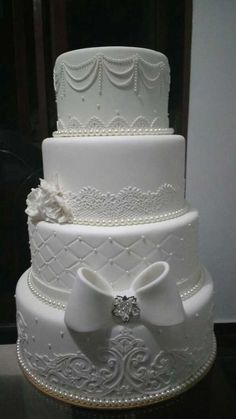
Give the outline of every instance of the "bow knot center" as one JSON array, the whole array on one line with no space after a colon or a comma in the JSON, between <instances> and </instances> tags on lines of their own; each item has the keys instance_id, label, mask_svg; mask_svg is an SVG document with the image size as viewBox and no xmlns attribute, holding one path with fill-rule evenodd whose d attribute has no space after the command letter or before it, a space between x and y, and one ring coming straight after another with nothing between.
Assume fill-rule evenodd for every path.
<instances>
[{"instance_id":1,"label":"bow knot center","mask_svg":"<svg viewBox=\"0 0 236 419\"><path fill-rule=\"evenodd\" d=\"M135 318L140 316L140 308L138 307L137 298L133 296L129 297L125 296L119 296L119 295L114 298L112 308L112 315L122 320L123 323L128 323L131 317Z\"/></svg>"}]
</instances>

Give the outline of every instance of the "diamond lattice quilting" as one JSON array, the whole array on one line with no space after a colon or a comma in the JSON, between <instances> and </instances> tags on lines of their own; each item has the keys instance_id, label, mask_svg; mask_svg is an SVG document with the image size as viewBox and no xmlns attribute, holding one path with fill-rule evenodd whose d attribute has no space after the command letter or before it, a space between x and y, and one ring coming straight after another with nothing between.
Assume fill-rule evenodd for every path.
<instances>
[{"instance_id":1,"label":"diamond lattice quilting","mask_svg":"<svg viewBox=\"0 0 236 419\"><path fill-rule=\"evenodd\" d=\"M69 289L72 287L78 269L82 266L86 266L96 271L109 280L115 290L120 290L126 288L130 281L146 267L152 263L159 260L164 260L171 264L175 263L176 280L181 280L181 272L187 268L190 274L195 268L196 257L186 263L183 256L186 251L186 244L188 247L188 253L194 253L195 246L193 236L196 232L190 225L185 233L185 238L181 237L177 234L167 234L160 239L154 235L126 237L113 238L109 236L97 238L86 236L74 236L70 238L53 231L42 234L40 229L31 224L30 229L30 238L32 257L32 262L33 272L42 280L60 288Z\"/></svg>"}]
</instances>

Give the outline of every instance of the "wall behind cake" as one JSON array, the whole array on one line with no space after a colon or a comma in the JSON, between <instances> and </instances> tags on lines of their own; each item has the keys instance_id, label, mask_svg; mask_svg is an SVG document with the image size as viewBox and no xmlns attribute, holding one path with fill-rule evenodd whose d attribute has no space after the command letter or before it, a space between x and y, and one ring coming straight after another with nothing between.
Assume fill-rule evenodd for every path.
<instances>
[{"instance_id":1,"label":"wall behind cake","mask_svg":"<svg viewBox=\"0 0 236 419\"><path fill-rule=\"evenodd\" d=\"M193 17L189 115L187 165L187 198L193 206L198 208L200 215L200 258L211 273L215 284L215 319L219 322L236 322L236 316L236 215L236 69L236 0L193 0Z\"/></svg>"}]
</instances>

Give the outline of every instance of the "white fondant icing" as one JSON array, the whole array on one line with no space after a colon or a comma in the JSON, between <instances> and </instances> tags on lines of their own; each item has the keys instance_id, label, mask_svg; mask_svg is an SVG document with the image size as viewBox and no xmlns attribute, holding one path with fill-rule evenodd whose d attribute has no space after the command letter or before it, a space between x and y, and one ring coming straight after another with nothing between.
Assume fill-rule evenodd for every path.
<instances>
[{"instance_id":1,"label":"white fondant icing","mask_svg":"<svg viewBox=\"0 0 236 419\"><path fill-rule=\"evenodd\" d=\"M171 218L180 215L178 211L183 211L186 205L184 198L184 177L185 143L183 137L175 135L162 136L130 137L67 138L46 139L43 144L44 179L51 184L56 176L61 189L75 195L71 203L75 206L76 220L80 219L79 212L81 212L81 219L80 224L88 223L89 218L91 224L102 223L104 215L104 225L109 218L113 223L117 216L120 224L129 225L129 220L136 224L140 221L132 219L140 219L144 222L150 222L153 216L153 222L160 220L160 215ZM167 189L164 185L169 185Z\"/></svg>"},{"instance_id":2,"label":"white fondant icing","mask_svg":"<svg viewBox=\"0 0 236 419\"><path fill-rule=\"evenodd\" d=\"M91 333L72 333L66 326L64 322L64 312L45 305L33 296L27 286L27 279L25 273L20 280L17 287L17 295L18 355L21 360L21 364L25 371L44 385L51 386L56 391L62 391L73 394L73 398L89 397L94 400L94 406L99 399L111 405L113 400L120 403L127 398L132 406L137 397L149 399L153 395L160 397L161 393L183 385L190 381L195 382L200 374L201 368L206 364L211 356L212 348L213 325L212 320L212 294L213 290L211 279L207 276L204 286L197 294L183 303L186 318L184 324L174 326L162 327L160 334L158 327L135 322L132 327L116 325L115 327ZM39 319L38 325L33 320L36 312ZM35 343L30 338L31 334L35 336ZM106 380L109 376L109 386ZM194 381L190 378L195 375Z\"/></svg>"},{"instance_id":3,"label":"white fondant icing","mask_svg":"<svg viewBox=\"0 0 236 419\"><path fill-rule=\"evenodd\" d=\"M113 299L112 294L112 289L109 283L93 271L86 268L82 268L78 270L76 279L74 282L73 288L68 301L65 313L65 322L68 327L77 332L91 332L102 328L111 322L112 302Z\"/></svg>"},{"instance_id":4,"label":"white fondant icing","mask_svg":"<svg viewBox=\"0 0 236 419\"><path fill-rule=\"evenodd\" d=\"M70 295L70 290L58 289L42 281L34 275L32 273L30 268L27 272L28 274L28 285L33 294L43 302L56 308L64 310ZM183 282L188 282L184 286L180 283L177 284L180 296L183 301L195 294L202 286L204 284L205 276L205 272L202 267L199 273L199 278L200 279L196 280L196 275L194 275Z\"/></svg>"},{"instance_id":5,"label":"white fondant icing","mask_svg":"<svg viewBox=\"0 0 236 419\"><path fill-rule=\"evenodd\" d=\"M83 129L96 131L102 129L115 131L117 127L113 122L119 109L120 121L118 125L118 130L122 127L137 132L135 121L139 118L145 121L145 127L150 128L154 126L158 128L168 128L168 117L169 69L168 60L164 55L158 52L140 48L122 47L101 47L73 51L63 54L57 58L54 71L54 84L56 93L59 125L57 129L69 132L72 129L80 130L83 136Z\"/></svg>"},{"instance_id":6,"label":"white fondant icing","mask_svg":"<svg viewBox=\"0 0 236 419\"><path fill-rule=\"evenodd\" d=\"M168 263L161 261L162 262L157 262L151 265L147 268L135 279L131 285L131 288L137 297L142 320L158 326L171 326L179 324L183 322L185 317L183 306L179 292Z\"/></svg>"},{"instance_id":7,"label":"white fondant icing","mask_svg":"<svg viewBox=\"0 0 236 419\"><path fill-rule=\"evenodd\" d=\"M68 191L63 191L58 185L53 182L49 183L41 179L38 188L32 190L27 199L27 207L26 212L34 223L40 221L45 221L53 223L68 223L90 225L123 225L147 223L174 218L187 211L187 206L184 208L174 208L173 203L178 204L176 197L175 199L176 189L171 185L165 184L160 187L154 192L143 192L139 189L135 187L127 187L123 189L116 194L108 192L102 193L94 188L86 187L79 191L78 194Z\"/></svg>"},{"instance_id":8,"label":"white fondant icing","mask_svg":"<svg viewBox=\"0 0 236 419\"><path fill-rule=\"evenodd\" d=\"M184 314L183 305L175 282L171 276L168 263L160 261L153 264L147 268L131 283L130 288L125 291L122 295L115 296L111 285L103 278L93 271L87 268L79 268L67 305L65 313L65 321L68 327L78 332L91 332L111 324L111 318L112 314L123 322L127 322L140 316L143 322L147 322L157 326L171 326L184 322ZM113 300L115 297L115 304Z\"/></svg>"},{"instance_id":9,"label":"white fondant icing","mask_svg":"<svg viewBox=\"0 0 236 419\"><path fill-rule=\"evenodd\" d=\"M23 274L17 285L16 295L18 336L17 353L20 364L28 378L42 390L60 399L84 406L97 407L132 407L169 398L189 388L208 370L215 356L212 311L213 286L209 274L199 265L197 247L197 211L188 209L184 197L185 142L183 137L171 134L168 123L169 66L166 57L154 51L127 47L104 47L69 52L58 57L55 67L54 80L57 99L58 125L57 138L46 139L43 143L44 180L28 196L29 231L32 268Z\"/></svg>"},{"instance_id":10,"label":"white fondant icing","mask_svg":"<svg viewBox=\"0 0 236 419\"><path fill-rule=\"evenodd\" d=\"M47 383L47 379L42 379L34 373L31 373L24 360L21 354L21 345L18 339L17 344L17 355L19 363L24 372L25 376L39 389L43 392L62 401L83 407L90 408L117 409L128 409L132 407L138 407L145 406L178 396L179 395L190 388L205 376L211 367L216 355L216 343L215 338L213 335L212 344L212 348L208 357L204 364L195 372L180 384L174 385L164 390L148 395L140 395L118 399L97 398L86 396L79 396L75 392L63 390L55 384L49 385Z\"/></svg>"},{"instance_id":11,"label":"white fondant icing","mask_svg":"<svg viewBox=\"0 0 236 419\"><path fill-rule=\"evenodd\" d=\"M57 126L58 130L52 133L54 137L71 137L94 136L111 136L127 135L131 136L140 135L154 135L173 134L174 130L170 128L160 128L159 126L160 124L158 116L151 121L149 121L145 118L141 116L138 117L132 122L130 128L128 123L124 117L116 116L109 122L107 127L102 120L97 117L93 117L84 125L75 117L70 117L68 127L67 129L62 120L57 121ZM97 104L97 108L100 109L100 108Z\"/></svg>"},{"instance_id":12,"label":"white fondant icing","mask_svg":"<svg viewBox=\"0 0 236 419\"><path fill-rule=\"evenodd\" d=\"M36 225L30 222L29 229L33 275L40 279L46 285L63 290L71 290L75 279L77 270L83 266L96 271L106 279L112 286L114 290L120 291L127 288L131 281L148 266L155 262L163 260L169 263L174 278L177 283L181 282L181 292L186 292L194 286L199 280L199 274L200 270L197 249L197 236L198 214L194 209L184 215L175 219L153 224L132 226L110 227L83 226L77 225L62 225L40 222Z\"/></svg>"}]
</instances>

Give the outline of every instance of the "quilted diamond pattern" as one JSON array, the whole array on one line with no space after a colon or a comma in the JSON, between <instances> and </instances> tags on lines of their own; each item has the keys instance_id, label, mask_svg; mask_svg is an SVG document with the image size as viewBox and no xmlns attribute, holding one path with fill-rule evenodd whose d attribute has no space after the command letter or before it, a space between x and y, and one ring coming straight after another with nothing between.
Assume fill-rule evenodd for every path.
<instances>
[{"instance_id":1,"label":"quilted diamond pattern","mask_svg":"<svg viewBox=\"0 0 236 419\"><path fill-rule=\"evenodd\" d=\"M174 264L174 271L176 274L176 281L182 279L183 273L187 268L189 275L194 268L192 265L197 263L195 256L190 264L184 260L184 255L188 250L188 254L195 253L195 230L192 226L188 226L183 237L176 234L167 234L159 238L153 234L144 236L142 235L115 237L106 236L104 237L96 237L87 235L79 236L72 234L66 236L60 232L56 232L51 230L45 232L40 228L30 225L30 241L31 247L33 272L42 280L59 288L70 289L76 276L77 269L82 266L86 266L96 271L109 280L115 290L120 290L127 287L127 284L145 268L155 261L164 260L171 264Z\"/></svg>"}]
</instances>

